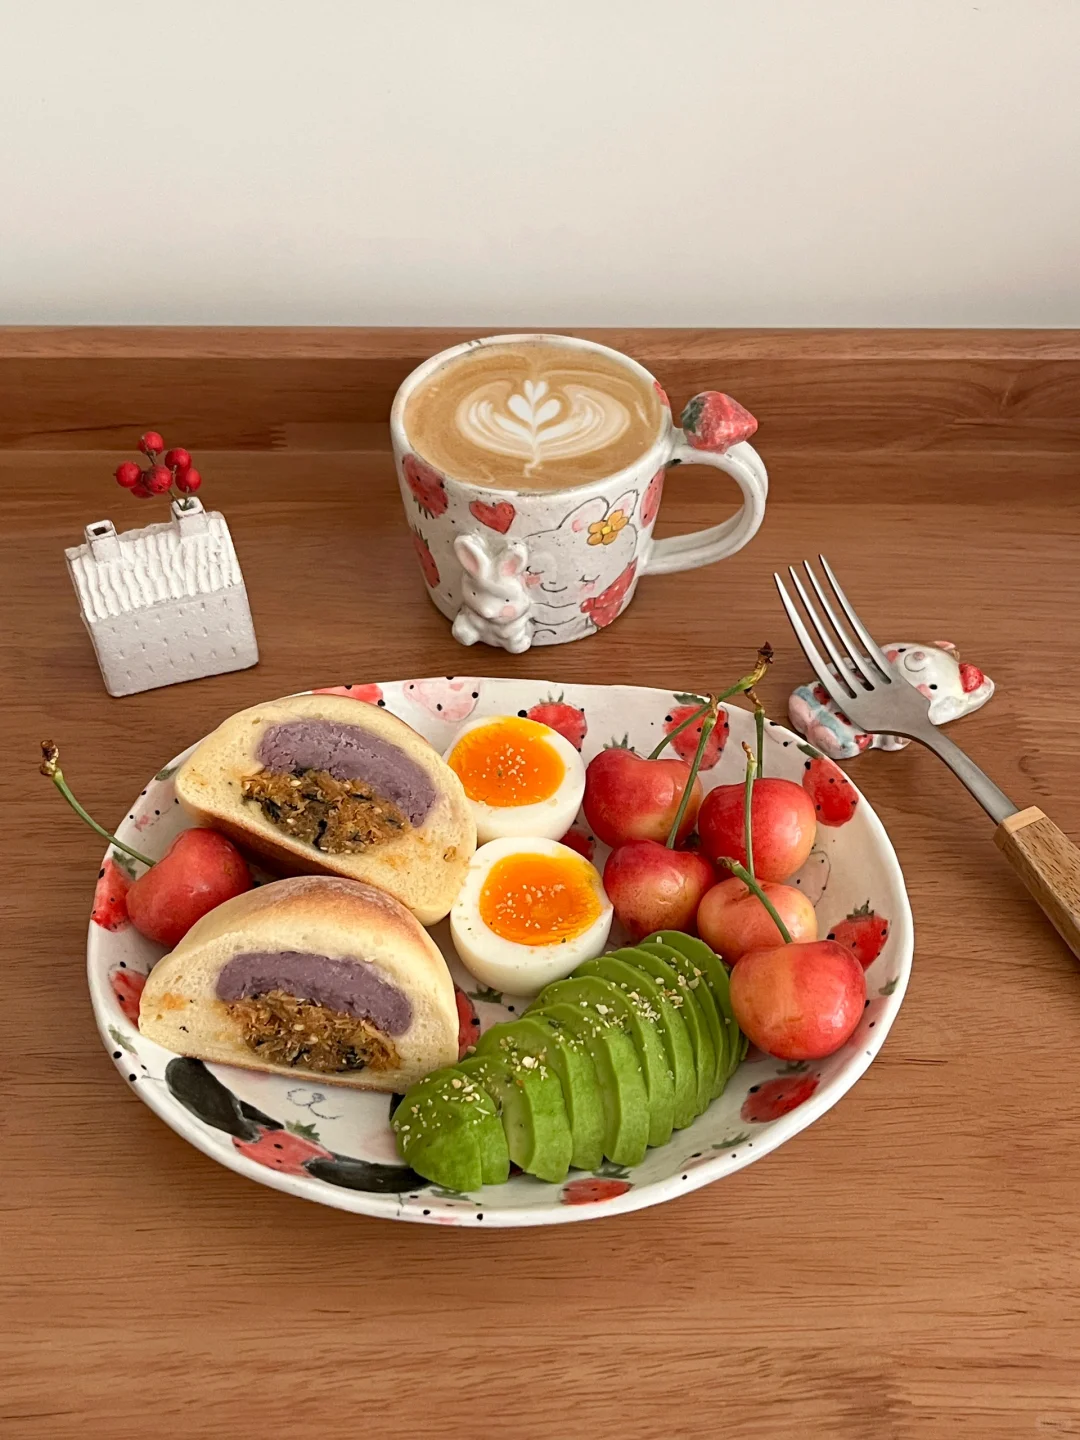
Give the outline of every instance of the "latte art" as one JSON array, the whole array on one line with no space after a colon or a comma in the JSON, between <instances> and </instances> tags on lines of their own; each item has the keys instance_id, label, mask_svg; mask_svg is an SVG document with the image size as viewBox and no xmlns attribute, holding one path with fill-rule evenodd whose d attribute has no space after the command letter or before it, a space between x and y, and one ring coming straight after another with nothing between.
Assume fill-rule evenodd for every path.
<instances>
[{"instance_id":1,"label":"latte art","mask_svg":"<svg viewBox=\"0 0 1080 1440\"><path fill-rule=\"evenodd\" d=\"M665 416L658 394L649 382L604 353L544 340L478 347L455 358L421 384L406 403L405 426L411 444L423 458L445 475L493 488L546 490L565 488L617 472L643 455L662 432Z\"/></svg>"},{"instance_id":2,"label":"latte art","mask_svg":"<svg viewBox=\"0 0 1080 1440\"><path fill-rule=\"evenodd\" d=\"M632 420L627 409L615 396L587 385L567 383L558 394L553 394L547 380L525 380L520 390L507 391L507 382L492 381L461 401L455 416L456 426L466 440L479 447L499 454L525 458L524 475L530 475L542 462L579 456L612 444L626 431Z\"/></svg>"}]
</instances>

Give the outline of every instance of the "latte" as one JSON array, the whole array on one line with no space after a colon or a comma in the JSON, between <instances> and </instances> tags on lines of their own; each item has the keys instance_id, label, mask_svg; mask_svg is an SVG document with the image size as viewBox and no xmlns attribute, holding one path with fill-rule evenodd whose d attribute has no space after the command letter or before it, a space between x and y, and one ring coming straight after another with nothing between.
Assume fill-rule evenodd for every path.
<instances>
[{"instance_id":1,"label":"latte","mask_svg":"<svg viewBox=\"0 0 1080 1440\"><path fill-rule=\"evenodd\" d=\"M653 384L605 353L542 340L483 345L455 357L419 384L406 403L403 423L411 446L430 464L447 476L494 489L556 491L610 475L637 461L661 435L666 412Z\"/></svg>"}]
</instances>

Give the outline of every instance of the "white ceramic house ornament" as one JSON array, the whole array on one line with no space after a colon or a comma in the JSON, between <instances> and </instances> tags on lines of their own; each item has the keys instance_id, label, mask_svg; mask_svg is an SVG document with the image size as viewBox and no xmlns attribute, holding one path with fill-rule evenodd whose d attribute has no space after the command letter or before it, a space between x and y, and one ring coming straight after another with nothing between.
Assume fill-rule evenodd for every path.
<instances>
[{"instance_id":1,"label":"white ceramic house ornament","mask_svg":"<svg viewBox=\"0 0 1080 1440\"><path fill-rule=\"evenodd\" d=\"M219 512L206 512L197 497L171 503L171 520L118 534L111 521L103 520L86 527L86 543L66 550L66 559L107 690L118 696L256 665L259 656L246 590L226 520Z\"/></svg>"}]
</instances>

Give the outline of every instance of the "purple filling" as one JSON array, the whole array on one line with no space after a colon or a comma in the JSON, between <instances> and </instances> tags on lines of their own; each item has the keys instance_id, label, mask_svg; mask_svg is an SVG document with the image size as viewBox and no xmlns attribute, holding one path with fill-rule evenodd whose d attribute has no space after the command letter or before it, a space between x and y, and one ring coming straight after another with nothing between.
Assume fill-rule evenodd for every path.
<instances>
[{"instance_id":1,"label":"purple filling","mask_svg":"<svg viewBox=\"0 0 1080 1440\"><path fill-rule=\"evenodd\" d=\"M227 962L217 978L217 996L226 1002L252 998L276 989L334 1010L367 1020L384 1033L398 1036L408 1029L412 1019L412 1007L408 997L370 964L331 958L313 953L291 951L275 952L239 953Z\"/></svg>"},{"instance_id":2,"label":"purple filling","mask_svg":"<svg viewBox=\"0 0 1080 1440\"><path fill-rule=\"evenodd\" d=\"M317 719L304 719L272 725L262 735L257 750L257 758L269 771L286 774L306 770L325 770L339 780L361 780L369 783L378 796L391 801L416 827L424 821L436 799L436 790L426 773L398 747L369 733L357 726Z\"/></svg>"}]
</instances>

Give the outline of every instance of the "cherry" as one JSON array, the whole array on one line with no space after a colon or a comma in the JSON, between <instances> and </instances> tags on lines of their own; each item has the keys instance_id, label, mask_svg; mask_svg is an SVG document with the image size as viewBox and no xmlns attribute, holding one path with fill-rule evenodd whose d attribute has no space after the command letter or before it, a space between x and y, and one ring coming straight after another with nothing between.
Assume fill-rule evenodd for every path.
<instances>
[{"instance_id":1,"label":"cherry","mask_svg":"<svg viewBox=\"0 0 1080 1440\"><path fill-rule=\"evenodd\" d=\"M88 825L119 850L145 865L148 870L127 888L127 913L133 925L145 936L165 946L174 947L195 922L219 904L252 888L253 881L241 853L224 835L209 829L186 830L176 838L164 857L156 862L125 843L97 823L74 797L58 763L58 748L51 742L42 742L41 773L51 780L70 806Z\"/></svg>"},{"instance_id":2,"label":"cherry","mask_svg":"<svg viewBox=\"0 0 1080 1440\"><path fill-rule=\"evenodd\" d=\"M789 943L744 954L731 973L730 998L737 1025L758 1048L775 1057L788 1060L809 1060L827 1057L846 1043L859 1023L866 1000L866 985L862 967L851 951L834 940Z\"/></svg>"},{"instance_id":3,"label":"cherry","mask_svg":"<svg viewBox=\"0 0 1080 1440\"><path fill-rule=\"evenodd\" d=\"M699 903L715 881L715 871L699 852L672 849L649 838L626 842L612 851L604 867L604 887L620 922L633 942L659 930L692 931Z\"/></svg>"},{"instance_id":4,"label":"cherry","mask_svg":"<svg viewBox=\"0 0 1080 1440\"><path fill-rule=\"evenodd\" d=\"M758 879L770 881L784 881L798 870L808 857L816 836L816 815L813 801L800 784L780 778L765 778L754 782L752 803L753 845L753 868ZM703 851L714 861L728 855L746 864L747 856L744 835L744 785L740 783L715 787L704 800L698 819Z\"/></svg>"},{"instance_id":5,"label":"cherry","mask_svg":"<svg viewBox=\"0 0 1080 1440\"><path fill-rule=\"evenodd\" d=\"M116 469L115 476L117 483L126 489L132 490L140 483L143 472L138 464L132 461L127 461L120 464Z\"/></svg>"},{"instance_id":6,"label":"cherry","mask_svg":"<svg viewBox=\"0 0 1080 1440\"><path fill-rule=\"evenodd\" d=\"M165 466L153 466L146 474L142 483L149 492L154 495L166 493L171 487L173 480L171 472Z\"/></svg>"},{"instance_id":7,"label":"cherry","mask_svg":"<svg viewBox=\"0 0 1080 1440\"><path fill-rule=\"evenodd\" d=\"M192 458L189 452L182 448L172 448L164 455L164 464L171 468L187 469L191 466Z\"/></svg>"},{"instance_id":8,"label":"cherry","mask_svg":"<svg viewBox=\"0 0 1080 1440\"><path fill-rule=\"evenodd\" d=\"M164 440L158 432L148 431L141 436L137 446L140 451L150 456L160 452L164 449Z\"/></svg>"},{"instance_id":9,"label":"cherry","mask_svg":"<svg viewBox=\"0 0 1080 1440\"><path fill-rule=\"evenodd\" d=\"M782 935L774 920L753 892L740 879L732 877L721 881L708 890L701 900L696 916L697 930L702 939L729 964L735 964L749 951L776 946L782 942ZM760 886L784 922L794 941L802 942L818 940L818 927L815 909L805 894L795 886L766 882Z\"/></svg>"},{"instance_id":10,"label":"cherry","mask_svg":"<svg viewBox=\"0 0 1080 1440\"><path fill-rule=\"evenodd\" d=\"M193 468L183 470L178 470L175 479L176 488L183 493L193 493L201 486L201 474Z\"/></svg>"},{"instance_id":11,"label":"cherry","mask_svg":"<svg viewBox=\"0 0 1080 1440\"><path fill-rule=\"evenodd\" d=\"M150 498L152 493L146 486L144 482L140 479L139 483L132 487L130 493L137 498Z\"/></svg>"},{"instance_id":12,"label":"cherry","mask_svg":"<svg viewBox=\"0 0 1080 1440\"><path fill-rule=\"evenodd\" d=\"M662 844L666 840L691 773L689 765L681 760L647 759L626 748L616 746L601 751L587 766L583 808L591 830L604 843L614 846L633 840L648 839ZM702 788L700 781L695 779L690 788L690 796L677 837L680 842L691 832L701 804Z\"/></svg>"},{"instance_id":13,"label":"cherry","mask_svg":"<svg viewBox=\"0 0 1080 1440\"><path fill-rule=\"evenodd\" d=\"M225 901L252 889L251 875L241 854L228 838L213 830L196 828L184 831L178 836L164 856L134 882L127 892L128 914L134 926L146 937L172 949L199 919Z\"/></svg>"}]
</instances>

